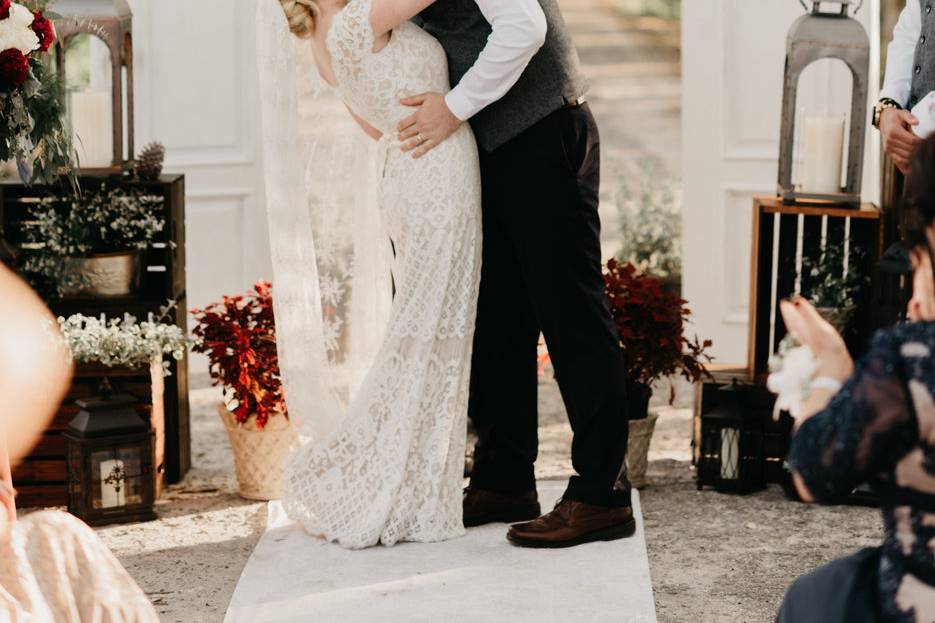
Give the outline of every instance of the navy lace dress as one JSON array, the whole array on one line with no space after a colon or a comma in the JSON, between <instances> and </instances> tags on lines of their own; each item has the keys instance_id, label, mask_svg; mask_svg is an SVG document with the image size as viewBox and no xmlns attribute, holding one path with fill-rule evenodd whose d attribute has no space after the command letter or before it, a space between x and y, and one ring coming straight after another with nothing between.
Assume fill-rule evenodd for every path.
<instances>
[{"instance_id":1,"label":"navy lace dress","mask_svg":"<svg viewBox=\"0 0 935 623\"><path fill-rule=\"evenodd\" d=\"M796 581L790 589L779 616L779 621L867 621L924 623L935 621L935 398L935 323L914 323L876 334L869 353L857 364L854 374L823 411L803 423L793 438L788 463L801 476L818 503L834 503L862 482L871 482L881 496L886 535L883 545L834 562Z\"/></svg>"}]
</instances>

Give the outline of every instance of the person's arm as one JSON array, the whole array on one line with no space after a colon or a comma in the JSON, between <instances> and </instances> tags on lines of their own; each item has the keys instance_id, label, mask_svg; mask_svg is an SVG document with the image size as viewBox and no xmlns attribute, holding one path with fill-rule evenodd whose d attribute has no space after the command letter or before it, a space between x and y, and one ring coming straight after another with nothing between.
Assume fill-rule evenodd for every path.
<instances>
[{"instance_id":1,"label":"person's arm","mask_svg":"<svg viewBox=\"0 0 935 623\"><path fill-rule=\"evenodd\" d=\"M437 0L373 0L371 7L370 22L375 38L379 38L388 33L401 24L414 18L422 11Z\"/></svg>"},{"instance_id":2,"label":"person's arm","mask_svg":"<svg viewBox=\"0 0 935 623\"><path fill-rule=\"evenodd\" d=\"M346 107L352 117L363 131L371 138L378 141L382 138L382 133L354 112L350 107Z\"/></svg>"},{"instance_id":3,"label":"person's arm","mask_svg":"<svg viewBox=\"0 0 935 623\"><path fill-rule=\"evenodd\" d=\"M901 362L898 345L888 333L876 337L870 351L858 365L853 375L822 410L802 422L792 440L787 460L794 473L797 487L804 500L832 503L847 495L858 485L875 475L891 472L898 461L916 445L919 439L919 429ZM822 399L826 400L831 392L824 392Z\"/></svg>"},{"instance_id":4,"label":"person's arm","mask_svg":"<svg viewBox=\"0 0 935 623\"><path fill-rule=\"evenodd\" d=\"M413 151L414 157L419 157L443 141L455 131L459 125L502 97L515 85L531 60L545 42L547 31L547 21L538 0L475 0L492 29L486 44L474 64L448 94L425 93L402 99L403 105L419 107L418 111L399 124L399 138L404 142L403 151Z\"/></svg>"},{"instance_id":5,"label":"person's arm","mask_svg":"<svg viewBox=\"0 0 935 623\"><path fill-rule=\"evenodd\" d=\"M27 284L0 263L0 330L0 424L4 429L10 461L14 464L28 452L48 425L66 392L71 380L72 362L53 315Z\"/></svg>"},{"instance_id":6,"label":"person's arm","mask_svg":"<svg viewBox=\"0 0 935 623\"><path fill-rule=\"evenodd\" d=\"M502 98L516 83L531 60L545 42L547 31L546 18L537 0L477 0L477 5L493 29L486 45L473 65L446 96L445 101L452 113L462 121L466 121L491 104Z\"/></svg>"},{"instance_id":7,"label":"person's arm","mask_svg":"<svg viewBox=\"0 0 935 623\"><path fill-rule=\"evenodd\" d=\"M881 99L888 98L896 102L904 108L908 106L915 61L915 52L922 33L922 17L920 0L908 0L893 31L893 38L888 47L884 84L880 94Z\"/></svg>"},{"instance_id":8,"label":"person's arm","mask_svg":"<svg viewBox=\"0 0 935 623\"><path fill-rule=\"evenodd\" d=\"M7 446L3 423L0 421L0 505L6 509L7 517L9 521L15 520L16 516L15 495L15 491L13 487L12 476L11 462Z\"/></svg>"},{"instance_id":9,"label":"person's arm","mask_svg":"<svg viewBox=\"0 0 935 623\"><path fill-rule=\"evenodd\" d=\"M909 110L903 109L908 106L915 62L915 52L922 33L921 0L908 0L894 30L893 39L888 48L887 62L884 85L880 95L881 100L888 99L893 101L901 107L883 108L878 121L885 152L903 172L907 172L910 160L920 140L912 130L912 126L919 123Z\"/></svg>"}]
</instances>

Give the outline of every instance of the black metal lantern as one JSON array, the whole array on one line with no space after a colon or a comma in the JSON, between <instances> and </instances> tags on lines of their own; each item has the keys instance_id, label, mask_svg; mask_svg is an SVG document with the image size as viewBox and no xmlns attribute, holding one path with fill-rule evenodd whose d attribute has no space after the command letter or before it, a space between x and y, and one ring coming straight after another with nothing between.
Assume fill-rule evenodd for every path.
<instances>
[{"instance_id":1,"label":"black metal lantern","mask_svg":"<svg viewBox=\"0 0 935 623\"><path fill-rule=\"evenodd\" d=\"M766 488L766 478L763 423L757 414L746 409L744 400L745 390L735 380L729 385L718 389L718 405L711 412L701 414L701 450L697 468L697 486L700 491L705 486L712 486L719 491L744 493Z\"/></svg>"},{"instance_id":2,"label":"black metal lantern","mask_svg":"<svg viewBox=\"0 0 935 623\"><path fill-rule=\"evenodd\" d=\"M56 66L66 97L66 106L82 170L87 173L109 173L127 170L131 167L134 151L134 103L133 80L132 14L126 0L58 0L54 11L62 17L55 18L56 38ZM69 57L73 54L77 56L73 73L82 76L68 75Z\"/></svg>"},{"instance_id":3,"label":"black metal lantern","mask_svg":"<svg viewBox=\"0 0 935 623\"><path fill-rule=\"evenodd\" d=\"M153 459L154 433L133 407L137 403L133 397L125 394L112 395L105 379L99 397L76 401L81 410L70 423L64 434L67 446L68 510L90 525L154 520L156 516L153 510L155 491Z\"/></svg>"},{"instance_id":4,"label":"black metal lantern","mask_svg":"<svg viewBox=\"0 0 935 623\"><path fill-rule=\"evenodd\" d=\"M801 1L808 11L793 24L788 35L783 96L778 186L780 195L786 203L817 201L859 208L862 177L869 81L870 43L866 30L859 22L848 15L851 5L860 6L860 0L810 0L811 8ZM793 179L796 132L797 91L800 78L806 67L819 60L828 58L842 60L853 75L845 186L841 187L844 137L844 119L813 118L803 120L806 161L801 164L799 180ZM833 11L822 11L822 4L835 6Z\"/></svg>"}]
</instances>

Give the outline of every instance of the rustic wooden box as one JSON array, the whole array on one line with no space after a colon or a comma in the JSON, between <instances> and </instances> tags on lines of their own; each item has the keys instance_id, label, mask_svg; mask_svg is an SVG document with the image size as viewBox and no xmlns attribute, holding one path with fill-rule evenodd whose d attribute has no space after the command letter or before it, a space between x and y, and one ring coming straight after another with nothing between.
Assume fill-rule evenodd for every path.
<instances>
[{"instance_id":1,"label":"rustic wooden box","mask_svg":"<svg viewBox=\"0 0 935 623\"><path fill-rule=\"evenodd\" d=\"M136 408L141 417L149 422L155 434L153 464L156 470L156 493L157 497L166 483L166 438L164 396L164 379L148 369L112 368L96 365L81 364L76 367L71 386L63 403L37 445L23 462L14 468L13 477L18 494L17 502L21 507L60 505L67 503L66 492L66 463L65 442L62 434L79 409L74 401L97 395L101 381L105 377L109 380L115 393L131 394L138 402Z\"/></svg>"},{"instance_id":2,"label":"rustic wooden box","mask_svg":"<svg viewBox=\"0 0 935 623\"><path fill-rule=\"evenodd\" d=\"M797 271L796 260L804 250L819 248L823 237L828 245L841 245L848 237L865 252L857 268L871 279L858 296L857 310L844 337L854 357L862 354L877 323L870 304L877 261L882 252L884 222L879 209L870 204L864 204L860 210L834 207L786 205L777 197L755 197L753 207L748 364L754 379L763 381L768 371L768 361L787 332L778 309L779 301L794 294L799 281L803 291L808 289L809 275Z\"/></svg>"},{"instance_id":3,"label":"rustic wooden box","mask_svg":"<svg viewBox=\"0 0 935 623\"><path fill-rule=\"evenodd\" d=\"M91 316L103 314L113 317L129 313L142 320L172 299L179 303L172 320L187 333L187 305L185 285L185 181L183 175L165 175L155 182L112 178L111 185L141 188L163 196L166 226L161 239L144 253L142 278L139 291L130 297L110 298L76 298L48 301L54 314L64 316L79 313ZM151 404L148 371L116 376L110 370L79 367L72 388L49 429L31 455L14 476L20 495L20 504L59 505L65 503L64 468L64 442L60 434L76 411L74 399L88 394L89 388L96 389L106 372L118 391L126 389L144 404ZM187 358L170 364L171 374L164 382L164 479L170 483L179 481L190 467L190 433L188 391L188 366ZM53 191L46 187L27 187L19 183L0 183L0 259L16 269L18 248L22 240L20 223L27 218L29 205ZM100 185L102 178L84 177L80 181L84 188L93 188Z\"/></svg>"}]
</instances>

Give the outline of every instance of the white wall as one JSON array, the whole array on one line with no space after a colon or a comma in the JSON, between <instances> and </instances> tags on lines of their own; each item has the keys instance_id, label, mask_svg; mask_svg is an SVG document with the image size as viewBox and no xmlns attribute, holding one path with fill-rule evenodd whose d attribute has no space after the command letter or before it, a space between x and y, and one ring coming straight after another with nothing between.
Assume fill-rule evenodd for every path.
<instances>
[{"instance_id":1,"label":"white wall","mask_svg":"<svg viewBox=\"0 0 935 623\"><path fill-rule=\"evenodd\" d=\"M271 278L266 222L262 193L254 34L255 0L129 0L134 14L136 121L137 150L150 140L163 141L167 150L166 172L186 174L187 214L188 307L201 306L222 296L243 291L259 278Z\"/></svg>"},{"instance_id":2,"label":"white wall","mask_svg":"<svg viewBox=\"0 0 935 623\"><path fill-rule=\"evenodd\" d=\"M683 3L683 163L684 192L683 227L683 295L690 301L699 335L712 338L719 363L746 364L751 232L752 197L756 194L775 194L777 185L780 121L786 34L794 20L804 11L795 0L688 0ZM825 61L810 69L800 85L799 101L818 114L850 110L850 78L843 64ZM864 200L877 202L879 195L879 151L877 135L869 128L863 188ZM872 41L878 41L879 0L867 0L857 17L868 29ZM878 50L873 50L871 85L878 84ZM876 101L877 93L871 91L869 100Z\"/></svg>"}]
</instances>

